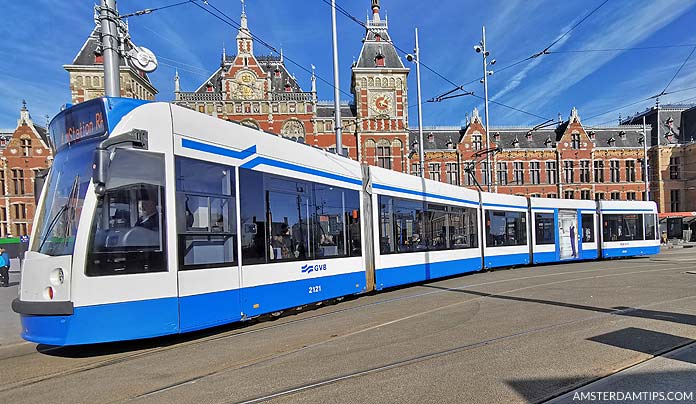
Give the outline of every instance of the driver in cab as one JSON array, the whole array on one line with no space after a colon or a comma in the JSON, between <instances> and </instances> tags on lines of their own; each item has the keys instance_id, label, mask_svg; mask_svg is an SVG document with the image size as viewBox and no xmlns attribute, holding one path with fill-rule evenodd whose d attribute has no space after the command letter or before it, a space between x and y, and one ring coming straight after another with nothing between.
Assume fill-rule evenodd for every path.
<instances>
[{"instance_id":1,"label":"driver in cab","mask_svg":"<svg viewBox=\"0 0 696 404\"><path fill-rule=\"evenodd\" d=\"M138 211L139 217L135 224L135 226L143 227L150 230L155 231L159 230L159 218L156 201L146 199L138 201Z\"/></svg>"}]
</instances>

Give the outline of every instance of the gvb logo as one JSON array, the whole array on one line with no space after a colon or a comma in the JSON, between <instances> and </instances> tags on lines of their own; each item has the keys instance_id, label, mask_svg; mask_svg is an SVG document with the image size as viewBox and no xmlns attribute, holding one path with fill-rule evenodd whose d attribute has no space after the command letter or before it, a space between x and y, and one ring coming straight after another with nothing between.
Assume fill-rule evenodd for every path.
<instances>
[{"instance_id":1,"label":"gvb logo","mask_svg":"<svg viewBox=\"0 0 696 404\"><path fill-rule=\"evenodd\" d=\"M322 264L312 265L306 264L301 267L301 272L304 273L308 274L312 272L319 271L323 271L327 270L327 266L326 264Z\"/></svg>"}]
</instances>

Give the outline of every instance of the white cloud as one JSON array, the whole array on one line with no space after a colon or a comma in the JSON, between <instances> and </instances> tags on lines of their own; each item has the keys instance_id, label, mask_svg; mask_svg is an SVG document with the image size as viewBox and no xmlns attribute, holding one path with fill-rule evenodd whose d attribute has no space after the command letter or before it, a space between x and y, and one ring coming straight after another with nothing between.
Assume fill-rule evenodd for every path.
<instances>
[{"instance_id":1,"label":"white cloud","mask_svg":"<svg viewBox=\"0 0 696 404\"><path fill-rule=\"evenodd\" d=\"M579 40L577 34L574 43L574 48L591 49L622 47L630 47L643 40L669 23L689 9L693 4L679 0L664 0L653 4L649 7L636 7L628 8L623 5L618 5L602 10L603 17L599 23L586 23L577 30L595 30L584 40ZM555 96L581 81L621 54L621 52L604 54L600 57L594 53L577 53L570 57L556 55L550 56L542 56L553 68L544 70L544 75L515 93L512 97L506 98L503 102L513 105L533 105L538 106L554 100ZM524 74L527 74L536 67L548 65L537 64Z\"/></svg>"}]
</instances>

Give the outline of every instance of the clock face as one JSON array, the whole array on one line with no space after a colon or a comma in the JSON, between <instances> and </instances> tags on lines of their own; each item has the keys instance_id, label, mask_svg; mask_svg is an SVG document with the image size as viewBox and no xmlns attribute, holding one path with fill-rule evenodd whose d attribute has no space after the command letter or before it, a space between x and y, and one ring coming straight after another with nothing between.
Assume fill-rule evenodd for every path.
<instances>
[{"instance_id":1,"label":"clock face","mask_svg":"<svg viewBox=\"0 0 696 404\"><path fill-rule=\"evenodd\" d=\"M372 112L379 113L387 113L392 111L393 107L393 100L391 94L376 94L373 100L372 107L376 110Z\"/></svg>"}]
</instances>

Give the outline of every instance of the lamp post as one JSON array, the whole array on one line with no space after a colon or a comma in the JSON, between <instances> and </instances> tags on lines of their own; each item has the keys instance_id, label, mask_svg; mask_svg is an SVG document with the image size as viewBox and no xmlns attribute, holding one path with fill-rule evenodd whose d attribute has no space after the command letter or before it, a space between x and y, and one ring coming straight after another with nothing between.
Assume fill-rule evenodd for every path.
<instances>
[{"instance_id":1,"label":"lamp post","mask_svg":"<svg viewBox=\"0 0 696 404\"><path fill-rule=\"evenodd\" d=\"M481 53L483 62L483 77L480 82L484 85L485 118L485 124L486 146L487 150L490 150L489 125L488 94L487 77L494 74L492 70L488 70L488 66L493 66L496 62L494 58L490 63L486 60L490 54L486 47L485 30L485 25L482 28L482 39L479 44L474 46L474 50L478 53ZM486 174L488 178L485 178L488 192L491 192L491 183L494 176L492 175L493 171L493 167L490 160L490 153L488 153L486 157L487 172Z\"/></svg>"},{"instance_id":2,"label":"lamp post","mask_svg":"<svg viewBox=\"0 0 696 404\"><path fill-rule=\"evenodd\" d=\"M414 55L410 54L406 55L407 60L416 64L417 88L418 125L419 137L419 155L420 175L423 179L425 176L424 161L425 163L424 154L423 129L422 122L421 88L419 52L418 29L415 27L415 42Z\"/></svg>"},{"instance_id":3,"label":"lamp post","mask_svg":"<svg viewBox=\"0 0 696 404\"><path fill-rule=\"evenodd\" d=\"M339 74L338 59L338 51L336 27L336 4L335 0L332 0L332 33L333 61L334 83L334 108L335 112L334 117L336 153L343 156L342 137L342 127L340 104Z\"/></svg>"}]
</instances>

